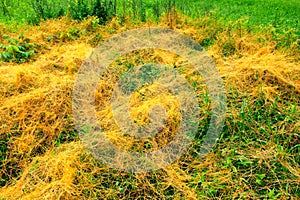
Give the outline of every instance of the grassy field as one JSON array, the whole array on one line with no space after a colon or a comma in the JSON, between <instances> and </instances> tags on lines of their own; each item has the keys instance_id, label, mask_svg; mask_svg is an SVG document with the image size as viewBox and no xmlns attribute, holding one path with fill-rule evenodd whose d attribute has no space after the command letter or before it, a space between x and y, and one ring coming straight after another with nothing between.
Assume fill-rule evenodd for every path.
<instances>
[{"instance_id":1,"label":"grassy field","mask_svg":"<svg viewBox=\"0 0 300 200\"><path fill-rule=\"evenodd\" d=\"M176 11L168 5L173 2L162 1L125 1L117 1L117 16L110 16L104 24L97 16L73 20L71 14L55 19L37 20L30 1L5 1L0 1L0 6L5 4L9 15L2 9L0 29L0 191L0 199L180 199L300 199L300 78L299 1L265 1L255 0L239 1L235 0L219 1L176 1ZM211 104L203 79L197 74L188 72L190 66L180 57L162 50L140 50L120 57L111 64L103 81L99 82L98 89L95 93L97 116L108 137L115 145L131 151L146 152L164 146L167 140L176 133L176 129L167 129L168 137L161 134L152 138L137 140L119 135L120 131L114 120L110 105L113 86L123 73L130 68L149 62L164 64L172 68L176 68L193 87L198 96L201 115L197 136L191 148L177 161L167 167L150 173L134 174L119 171L103 164L93 157L84 147L75 128L72 110L72 92L76 75L83 62L95 46L112 36L121 32L135 28L149 26L171 28L192 38L204 47L214 60L225 84L227 100L227 110L224 128L215 147L205 158L199 158L199 147L210 122ZM153 85L135 92L131 99L132 110L130 115L141 124L147 123L147 111L154 102L161 102L170 107L169 115L176 115L176 102L171 96ZM55 12L59 13L60 7L69 8L53 0ZM176 127L176 118L169 117L167 125ZM135 14L132 9L134 2L138 8ZM9 21L15 22L10 26Z\"/></svg>"},{"instance_id":2,"label":"grassy field","mask_svg":"<svg viewBox=\"0 0 300 200\"><path fill-rule=\"evenodd\" d=\"M149 18L162 15L170 8L168 7L175 5L180 12L191 17L198 18L209 14L226 22L239 20L240 18L244 18L248 20L250 25L272 25L276 27L298 29L299 32L299 20L300 16L299 12L300 8L300 2L296 0L286 1L274 0L270 1L254 0L247 0L243 1L233 0L224 0L220 1L216 0L207 1L189 0L165 0L161 1L153 0L146 1L142 0L134 0L130 1L126 0L118 0L116 1L102 1L102 6L108 8L110 4L106 2L116 3L116 15L120 16L124 16L124 9L125 11L125 15L136 15L140 17L144 15ZM55 17L60 15L64 15L68 13L72 16L76 17L73 12L81 12L86 7L85 13L96 4L97 0L77 1L72 2L68 1L57 0L51 1L41 1L42 3L36 3L40 1L29 0L22 1L18 0L10 1L6 0L2 0L2 6L0 18L3 21L16 21L20 23L39 21L38 17L42 17L40 12L43 11L45 17ZM112 11L107 8L108 12L112 12Z\"/></svg>"},{"instance_id":3,"label":"grassy field","mask_svg":"<svg viewBox=\"0 0 300 200\"><path fill-rule=\"evenodd\" d=\"M226 21L235 21L239 19L244 17L249 20L251 25L257 24L259 25L264 24L269 25L281 25L286 26L292 28L299 29L299 19L300 15L299 13L300 5L299 1L282 1L276 0L272 1L252 0L241 1L235 0L226 0L220 1L214 0L209 2L205 1L198 1L188 1L192 6L188 6L185 8L188 15L197 17L206 14L211 11L215 11L214 15L218 18L223 19Z\"/></svg>"}]
</instances>

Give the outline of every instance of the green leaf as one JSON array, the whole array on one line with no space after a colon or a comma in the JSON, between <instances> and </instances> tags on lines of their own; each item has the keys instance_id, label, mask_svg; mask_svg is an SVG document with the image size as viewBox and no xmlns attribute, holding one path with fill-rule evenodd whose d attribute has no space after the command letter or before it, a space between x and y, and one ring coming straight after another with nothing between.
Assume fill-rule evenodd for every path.
<instances>
[{"instance_id":1,"label":"green leaf","mask_svg":"<svg viewBox=\"0 0 300 200\"><path fill-rule=\"evenodd\" d=\"M24 57L28 58L30 56L29 52L23 52L21 53L22 57Z\"/></svg>"},{"instance_id":2,"label":"green leaf","mask_svg":"<svg viewBox=\"0 0 300 200\"><path fill-rule=\"evenodd\" d=\"M7 59L12 58L12 54L5 52L4 51L3 56L6 60Z\"/></svg>"},{"instance_id":3,"label":"green leaf","mask_svg":"<svg viewBox=\"0 0 300 200\"><path fill-rule=\"evenodd\" d=\"M13 54L14 52L13 46L12 45L8 45L10 46L7 46L6 50L9 54Z\"/></svg>"},{"instance_id":4,"label":"green leaf","mask_svg":"<svg viewBox=\"0 0 300 200\"><path fill-rule=\"evenodd\" d=\"M263 178L264 179L266 175L264 174L257 174L258 177L256 179L256 184L257 182L260 186L262 183Z\"/></svg>"},{"instance_id":5,"label":"green leaf","mask_svg":"<svg viewBox=\"0 0 300 200\"><path fill-rule=\"evenodd\" d=\"M257 174L258 178L262 180L264 179L266 175L264 174Z\"/></svg>"},{"instance_id":6,"label":"green leaf","mask_svg":"<svg viewBox=\"0 0 300 200\"><path fill-rule=\"evenodd\" d=\"M25 51L26 50L23 46L19 45L18 47L20 51Z\"/></svg>"},{"instance_id":7,"label":"green leaf","mask_svg":"<svg viewBox=\"0 0 300 200\"><path fill-rule=\"evenodd\" d=\"M19 48L17 47L19 46L12 45L13 50L16 52L21 52Z\"/></svg>"},{"instance_id":8,"label":"green leaf","mask_svg":"<svg viewBox=\"0 0 300 200\"><path fill-rule=\"evenodd\" d=\"M262 180L261 180L257 178L256 181L257 184L261 185L262 184Z\"/></svg>"}]
</instances>

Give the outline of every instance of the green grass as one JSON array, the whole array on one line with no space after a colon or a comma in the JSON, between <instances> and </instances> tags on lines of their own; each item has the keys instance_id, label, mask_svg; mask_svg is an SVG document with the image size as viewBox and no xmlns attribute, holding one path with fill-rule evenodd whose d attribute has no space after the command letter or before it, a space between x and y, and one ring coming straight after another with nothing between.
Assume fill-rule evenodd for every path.
<instances>
[{"instance_id":1,"label":"green grass","mask_svg":"<svg viewBox=\"0 0 300 200\"><path fill-rule=\"evenodd\" d=\"M300 1L296 0L266 0L212 0L208 1L200 0L177 0L175 4L177 9L191 17L201 17L210 13L212 15L218 19L221 19L227 22L230 21L235 21L241 18L247 18L250 25L262 25L260 24L277 26L289 29L295 29L299 34L300 20ZM156 1L158 0L135 0L131 1L125 0L117 0L117 13L120 15L136 14L140 17L155 17L157 14L159 17L162 13L166 12L169 6L168 0ZM3 0L3 2L7 2L0 7L0 21L7 22L12 21L16 21L19 23L33 22L38 21L37 17L39 17L33 7L35 0L27 0L23 1L17 0L7 1L9 0ZM45 17L54 17L71 12L74 6L73 4L62 0L55 0L53 1L44 1L49 3L42 4L45 8ZM96 0L86 0L87 9L91 9L92 2Z\"/></svg>"},{"instance_id":2,"label":"green grass","mask_svg":"<svg viewBox=\"0 0 300 200\"><path fill-rule=\"evenodd\" d=\"M289 28L298 29L299 32L300 24L299 20L300 18L300 1L296 0L286 1L288 0L242 0L244 1L236 0L213 0L207 1L191 0L187 0L186 5L190 5L183 8L186 14L196 17L202 16L210 12L214 12L212 15L219 19L223 19L225 21L235 21L241 18L247 18L250 25L261 25L261 24L277 26L283 26Z\"/></svg>"}]
</instances>

